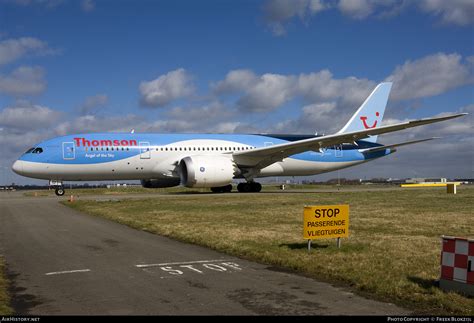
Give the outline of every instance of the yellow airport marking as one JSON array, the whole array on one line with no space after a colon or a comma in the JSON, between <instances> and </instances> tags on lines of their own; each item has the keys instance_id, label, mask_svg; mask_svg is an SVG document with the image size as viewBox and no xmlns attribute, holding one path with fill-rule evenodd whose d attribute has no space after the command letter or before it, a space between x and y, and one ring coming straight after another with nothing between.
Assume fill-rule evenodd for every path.
<instances>
[{"instance_id":1,"label":"yellow airport marking","mask_svg":"<svg viewBox=\"0 0 474 323\"><path fill-rule=\"evenodd\" d=\"M409 184L401 184L401 187L405 188L420 187L446 187L447 185L448 184L460 185L462 183L458 182L454 182L454 183L427 183Z\"/></svg>"}]
</instances>

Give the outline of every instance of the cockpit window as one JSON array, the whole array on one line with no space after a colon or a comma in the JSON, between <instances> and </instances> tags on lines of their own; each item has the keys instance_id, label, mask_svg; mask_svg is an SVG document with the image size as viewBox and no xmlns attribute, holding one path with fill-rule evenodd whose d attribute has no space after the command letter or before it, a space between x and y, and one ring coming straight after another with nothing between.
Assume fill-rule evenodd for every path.
<instances>
[{"instance_id":1,"label":"cockpit window","mask_svg":"<svg viewBox=\"0 0 474 323\"><path fill-rule=\"evenodd\" d=\"M43 149L39 147L35 148L32 152L32 153L37 154L39 154L43 152Z\"/></svg>"},{"instance_id":2,"label":"cockpit window","mask_svg":"<svg viewBox=\"0 0 474 323\"><path fill-rule=\"evenodd\" d=\"M26 154L30 153L36 148L32 148L28 149L25 153Z\"/></svg>"}]
</instances>

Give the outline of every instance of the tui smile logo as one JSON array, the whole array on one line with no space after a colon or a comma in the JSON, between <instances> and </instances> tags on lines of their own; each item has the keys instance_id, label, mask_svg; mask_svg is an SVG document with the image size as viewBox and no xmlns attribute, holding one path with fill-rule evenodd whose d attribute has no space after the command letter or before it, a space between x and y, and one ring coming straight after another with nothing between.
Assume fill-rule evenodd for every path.
<instances>
[{"instance_id":1,"label":"tui smile logo","mask_svg":"<svg viewBox=\"0 0 474 323\"><path fill-rule=\"evenodd\" d=\"M369 126L367 123L367 119L369 118L365 116L361 116L360 118L363 123L364 128L367 129L371 129L376 127L377 125L378 120L375 120L373 124L374 125ZM376 112L376 117L379 117L379 112Z\"/></svg>"}]
</instances>

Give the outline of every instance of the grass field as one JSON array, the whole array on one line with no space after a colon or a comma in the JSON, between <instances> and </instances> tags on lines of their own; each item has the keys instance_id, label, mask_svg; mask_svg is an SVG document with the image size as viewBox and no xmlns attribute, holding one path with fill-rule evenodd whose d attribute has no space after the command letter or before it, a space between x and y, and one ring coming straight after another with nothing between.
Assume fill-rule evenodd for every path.
<instances>
[{"instance_id":1,"label":"grass field","mask_svg":"<svg viewBox=\"0 0 474 323\"><path fill-rule=\"evenodd\" d=\"M189 194L198 193L210 193L210 188L190 188L178 187L151 189L138 186L118 187L114 186L108 189L106 188L76 188L70 189L66 187L66 196L71 195L79 196L94 195L116 195L139 194L152 194L175 193ZM395 188L399 186L392 185L374 184L369 186L365 185L346 185L342 186L332 185L318 185L312 184L302 185L289 184L291 185L285 185L286 190L326 190L330 189L337 190L363 190L369 188ZM35 197L55 196L54 189L39 190L25 191L24 195L28 197ZM264 184L264 191L280 191L280 185L274 185Z\"/></svg>"},{"instance_id":2,"label":"grass field","mask_svg":"<svg viewBox=\"0 0 474 323\"><path fill-rule=\"evenodd\" d=\"M284 267L313 278L347 286L362 294L375 299L392 302L412 310L417 314L439 314L474 315L474 299L454 293L445 293L436 287L436 281L439 277L440 235L474 237L473 213L474 207L474 187L460 186L457 195L447 195L444 188L387 190L378 192L286 193L234 194L164 194L151 198L136 200L98 202L94 201L80 201L65 204L84 212L114 220L138 229L205 246L234 255L263 263ZM303 205L350 204L350 238L343 239L341 249L336 249L334 240L318 240L313 243L314 250L308 254L306 241L302 237L302 223Z\"/></svg>"},{"instance_id":3,"label":"grass field","mask_svg":"<svg viewBox=\"0 0 474 323\"><path fill-rule=\"evenodd\" d=\"M0 315L9 315L13 314L13 312L9 305L9 303L10 299L7 290L8 292L8 287L7 282L5 278L5 269L4 262L3 258L0 257Z\"/></svg>"}]
</instances>

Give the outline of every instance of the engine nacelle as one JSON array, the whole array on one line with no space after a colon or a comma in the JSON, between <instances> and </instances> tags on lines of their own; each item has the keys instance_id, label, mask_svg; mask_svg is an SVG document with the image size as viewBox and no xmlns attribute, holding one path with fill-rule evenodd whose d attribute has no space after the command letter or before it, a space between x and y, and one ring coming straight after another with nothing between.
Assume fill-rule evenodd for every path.
<instances>
[{"instance_id":1,"label":"engine nacelle","mask_svg":"<svg viewBox=\"0 0 474 323\"><path fill-rule=\"evenodd\" d=\"M234 176L238 174L239 169L235 165L233 161L229 158L221 156L191 156L181 159L179 166L179 171L181 180L181 184L187 187L199 188L224 186L230 184Z\"/></svg>"},{"instance_id":2,"label":"engine nacelle","mask_svg":"<svg viewBox=\"0 0 474 323\"><path fill-rule=\"evenodd\" d=\"M178 178L167 178L163 179L153 179L141 180L141 183L144 188L161 188L172 187L180 185L180 179Z\"/></svg>"}]
</instances>

